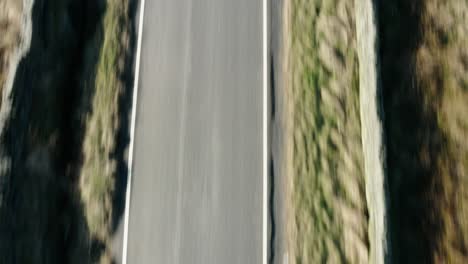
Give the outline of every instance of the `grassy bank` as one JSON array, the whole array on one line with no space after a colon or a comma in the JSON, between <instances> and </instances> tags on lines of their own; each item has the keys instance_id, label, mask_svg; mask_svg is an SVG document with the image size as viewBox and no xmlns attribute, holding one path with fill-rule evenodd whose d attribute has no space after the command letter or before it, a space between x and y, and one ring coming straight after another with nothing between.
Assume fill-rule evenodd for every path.
<instances>
[{"instance_id":1,"label":"grassy bank","mask_svg":"<svg viewBox=\"0 0 468 264\"><path fill-rule=\"evenodd\" d=\"M94 93L91 104L91 110L86 119L86 131L84 137L83 152L84 160L80 180L80 188L87 213L87 217L91 232L104 240L110 230L111 205L116 169L115 160L111 159L115 148L115 142L118 124L119 97L124 86L120 77L123 70L123 61L126 51L124 36L128 24L126 20L126 1L109 1L103 20L103 44L99 57L94 83L88 84L94 89Z\"/></svg>"},{"instance_id":2,"label":"grassy bank","mask_svg":"<svg viewBox=\"0 0 468 264\"><path fill-rule=\"evenodd\" d=\"M468 25L465 21L468 17L468 3L464 1L423 0L413 1L382 1L379 12L381 19L380 33L381 39L382 76L388 152L388 177L391 205L393 251L396 263L468 263L468 140L468 122L466 116L468 111Z\"/></svg>"},{"instance_id":3,"label":"grassy bank","mask_svg":"<svg viewBox=\"0 0 468 264\"><path fill-rule=\"evenodd\" d=\"M80 132L82 127L74 117L80 113L76 108L78 95L83 92L78 81L82 71L82 62L83 48L87 43L89 36L94 34L96 25L99 20L99 7L94 5L95 1L53 0L46 1L36 0L32 8L32 31L30 47L18 66L9 98L11 107L1 131L0 150L0 178L2 202L0 206L0 263L87 263L92 261L93 243L89 238L87 226L76 190L77 153L80 145ZM20 19L18 24L21 28L24 21ZM15 0L0 3L12 2L21 3Z\"/></svg>"},{"instance_id":4,"label":"grassy bank","mask_svg":"<svg viewBox=\"0 0 468 264\"><path fill-rule=\"evenodd\" d=\"M359 84L355 34L354 5L353 1L291 0L289 4L290 13L288 18L290 42L288 78L290 83L286 86L292 90L293 115L292 119L293 147L293 179L292 188L293 224L292 239L295 263L367 263L369 248L367 233L368 221L365 193L359 110Z\"/></svg>"},{"instance_id":5,"label":"grassy bank","mask_svg":"<svg viewBox=\"0 0 468 264\"><path fill-rule=\"evenodd\" d=\"M90 85L95 92L91 100L91 110L86 118L85 125L86 129L83 142L83 162L80 179L80 191L84 206L85 213L89 229L92 236L109 245L113 222L113 207L117 167L115 155L119 125L119 100L125 85L122 78L126 56L128 56L129 37L128 0L109 0L103 17L102 28L102 39L102 45L97 63L94 82L84 84Z\"/></svg>"},{"instance_id":6,"label":"grassy bank","mask_svg":"<svg viewBox=\"0 0 468 264\"><path fill-rule=\"evenodd\" d=\"M11 57L15 52L20 43L21 32L21 28L23 7L21 1L9 0L3 0L0 4L0 76L0 107L1 107L3 88L4 88L8 72L11 62Z\"/></svg>"},{"instance_id":7,"label":"grassy bank","mask_svg":"<svg viewBox=\"0 0 468 264\"><path fill-rule=\"evenodd\" d=\"M128 68L128 45L129 23L128 2L113 0L106 1L56 0L35 0L32 12L32 36L30 50L18 66L11 94L11 114L7 116L0 142L0 263L111 263L109 248L109 236L114 231L111 225L116 214L110 209L115 197L114 184L116 156L122 156L115 148L119 131L120 109L123 86L122 75ZM4 24L0 19L0 34L4 28L11 29L11 24ZM8 39L0 37L0 54L5 51L3 43ZM21 3L21 0L0 1L0 7L7 2Z\"/></svg>"}]
</instances>

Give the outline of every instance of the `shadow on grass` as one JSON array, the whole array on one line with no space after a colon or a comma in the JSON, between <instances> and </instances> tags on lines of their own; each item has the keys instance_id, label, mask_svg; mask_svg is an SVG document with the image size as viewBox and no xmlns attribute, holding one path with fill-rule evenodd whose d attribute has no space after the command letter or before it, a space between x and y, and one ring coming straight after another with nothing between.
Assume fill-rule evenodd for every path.
<instances>
[{"instance_id":1,"label":"shadow on grass","mask_svg":"<svg viewBox=\"0 0 468 264\"><path fill-rule=\"evenodd\" d=\"M121 78L125 84L119 100L119 126L117 134L117 141L115 152L111 154L117 162L117 172L115 184L115 195L113 200L112 231L116 233L119 223L123 220L123 216L125 209L125 199L127 183L129 168L127 163L128 159L128 150L130 139L130 131L133 95L134 68L134 58L136 43L136 24L134 23L139 5L139 1L135 0L130 0L128 12L130 32L129 47L125 59L125 65Z\"/></svg>"},{"instance_id":2,"label":"shadow on grass","mask_svg":"<svg viewBox=\"0 0 468 264\"><path fill-rule=\"evenodd\" d=\"M428 85L421 79L417 70L416 53L423 40L422 15L425 1L419 0L414 1L398 0L396 1L382 1L379 6L380 28L380 45L381 66L387 147L387 174L389 186L390 202L391 231L393 262L398 263L434 263L433 254L436 247L437 241L441 234L441 219L438 215L435 204L440 195L434 188L442 182L439 165L439 157L443 143L443 138L437 123L436 100ZM439 90L442 84L436 82L432 86Z\"/></svg>"},{"instance_id":3,"label":"shadow on grass","mask_svg":"<svg viewBox=\"0 0 468 264\"><path fill-rule=\"evenodd\" d=\"M12 96L12 111L3 135L1 149L11 167L7 170L2 170L1 176L6 186L0 211L0 263L88 263L95 262L103 248L102 244L90 240L77 186L84 128L82 119L89 110L93 89L83 89L83 78L94 84L94 75L103 38L90 40L97 30L102 30L102 14L105 9L105 1L51 0L35 0L32 17L33 25L31 48L28 54L20 64L15 78ZM92 56L85 56L85 49L93 44ZM83 99L88 101L83 104Z\"/></svg>"}]
</instances>

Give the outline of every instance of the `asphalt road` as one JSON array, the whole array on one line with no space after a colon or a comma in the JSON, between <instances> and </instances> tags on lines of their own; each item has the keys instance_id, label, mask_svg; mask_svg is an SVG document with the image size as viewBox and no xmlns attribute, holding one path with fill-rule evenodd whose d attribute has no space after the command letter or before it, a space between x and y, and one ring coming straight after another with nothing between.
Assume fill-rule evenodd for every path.
<instances>
[{"instance_id":1,"label":"asphalt road","mask_svg":"<svg viewBox=\"0 0 468 264\"><path fill-rule=\"evenodd\" d=\"M134 145L132 187L129 213L127 263L254 263L261 263L262 257L262 33L262 0L151 0L146 2L141 51L140 75Z\"/></svg>"}]
</instances>

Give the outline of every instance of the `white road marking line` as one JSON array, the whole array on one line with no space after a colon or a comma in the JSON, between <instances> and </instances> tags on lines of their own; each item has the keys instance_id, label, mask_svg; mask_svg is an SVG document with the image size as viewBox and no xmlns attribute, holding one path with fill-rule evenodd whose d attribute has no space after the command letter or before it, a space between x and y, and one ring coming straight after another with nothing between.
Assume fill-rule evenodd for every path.
<instances>
[{"instance_id":1,"label":"white road marking line","mask_svg":"<svg viewBox=\"0 0 468 264\"><path fill-rule=\"evenodd\" d=\"M268 234L268 215L267 217L268 209L267 203L268 189L268 126L268 97L268 73L267 69L268 65L267 48L268 48L267 41L268 32L267 19L267 0L263 0L263 158L262 156L263 168L263 234L262 257L262 263L267 264L268 255L267 246L268 242L267 238Z\"/></svg>"},{"instance_id":2,"label":"white road marking line","mask_svg":"<svg viewBox=\"0 0 468 264\"><path fill-rule=\"evenodd\" d=\"M127 264L128 233L129 217L130 208L131 188L132 179L133 161L134 143L134 139L136 120L137 105L138 89L140 66L141 49L143 29L145 2L145 0L140 0L140 7L138 37L136 57L135 74L133 89L132 112L131 123L130 140L129 147L128 170L128 174L125 200L124 225L122 263Z\"/></svg>"}]
</instances>

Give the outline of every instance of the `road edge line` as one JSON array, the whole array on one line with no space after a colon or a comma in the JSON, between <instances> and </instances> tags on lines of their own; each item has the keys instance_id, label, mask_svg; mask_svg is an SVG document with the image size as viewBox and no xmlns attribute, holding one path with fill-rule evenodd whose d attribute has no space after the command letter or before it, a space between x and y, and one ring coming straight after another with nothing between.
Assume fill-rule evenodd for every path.
<instances>
[{"instance_id":1,"label":"road edge line","mask_svg":"<svg viewBox=\"0 0 468 264\"><path fill-rule=\"evenodd\" d=\"M268 31L267 21L268 23L267 8L267 0L263 0L263 20L262 18L263 24L263 48L262 52L263 70L263 151L262 156L263 178L263 226L262 263L267 264L268 258L267 245L268 247L268 178L268 119L268 68L267 70L268 63L268 59L267 55L268 49L267 43Z\"/></svg>"},{"instance_id":2,"label":"road edge line","mask_svg":"<svg viewBox=\"0 0 468 264\"><path fill-rule=\"evenodd\" d=\"M142 35L144 18L145 0L140 0L140 11L139 16L137 48L136 54L135 71L135 75L133 87L132 110L131 122L130 139L129 148L128 169L127 184L126 189L125 202L124 225L123 243L122 256L122 263L127 264L128 235L129 215L130 208L131 190L133 163L134 139L136 120L138 89L140 65L141 51Z\"/></svg>"}]
</instances>

